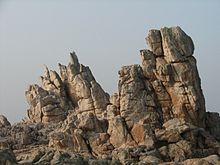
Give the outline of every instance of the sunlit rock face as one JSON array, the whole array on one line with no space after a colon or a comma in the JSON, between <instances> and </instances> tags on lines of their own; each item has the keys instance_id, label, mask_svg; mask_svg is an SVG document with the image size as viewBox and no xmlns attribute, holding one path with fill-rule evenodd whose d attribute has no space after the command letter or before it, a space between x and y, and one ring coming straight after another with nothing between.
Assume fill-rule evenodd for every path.
<instances>
[{"instance_id":1,"label":"sunlit rock face","mask_svg":"<svg viewBox=\"0 0 220 165\"><path fill-rule=\"evenodd\" d=\"M163 118L165 122L173 118L183 118L187 121L195 125L203 127L205 126L205 102L203 94L201 88L200 78L198 73L196 64L196 60L193 56L194 49L194 45L191 38L179 27L173 27L169 28L165 27L159 30L151 30L146 38L147 42L152 50L141 50L142 63L142 67L144 74L149 80L153 87L157 96L159 103L163 113Z\"/></svg>"},{"instance_id":2,"label":"sunlit rock face","mask_svg":"<svg viewBox=\"0 0 220 165\"><path fill-rule=\"evenodd\" d=\"M40 77L40 79L42 86L35 85L31 85L28 89L25 94L30 107L28 111L28 116L31 122L41 122L45 123L50 122L56 122L61 121L65 119L67 115L69 110L75 110L80 116L84 113L94 113L96 117L101 118L105 111L106 107L109 102L109 96L101 87L96 81L91 72L89 68L79 63L77 57L74 52L70 54L70 63L66 66L59 64L60 75L55 71L49 71L45 65L45 70L44 75Z\"/></svg>"},{"instance_id":3,"label":"sunlit rock face","mask_svg":"<svg viewBox=\"0 0 220 165\"><path fill-rule=\"evenodd\" d=\"M165 28L150 30L146 39L150 49L140 50L141 64L122 66L119 72L118 91L111 96L105 92L95 79L89 67L80 64L75 52L70 53L70 61L67 66L59 64L59 74L55 71L51 71L45 66L44 74L40 78L41 85L30 85L25 93L29 107L27 111L27 116L22 122L11 125L4 116L0 116L0 162L10 161L16 164L15 156L19 164L101 164L105 165L116 164L179 164L183 165L194 164L220 164L220 118L218 113L206 112L205 103L195 59L193 56L194 46L192 39L179 27Z\"/></svg>"}]
</instances>

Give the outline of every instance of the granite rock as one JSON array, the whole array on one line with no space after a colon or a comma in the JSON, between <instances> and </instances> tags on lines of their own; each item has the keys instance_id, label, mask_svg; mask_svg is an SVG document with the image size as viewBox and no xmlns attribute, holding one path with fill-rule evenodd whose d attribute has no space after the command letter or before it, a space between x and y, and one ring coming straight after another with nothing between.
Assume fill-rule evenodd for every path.
<instances>
[{"instance_id":1,"label":"granite rock","mask_svg":"<svg viewBox=\"0 0 220 165\"><path fill-rule=\"evenodd\" d=\"M151 50L146 49L140 50L141 64L122 66L119 72L118 90L110 97L95 79L89 67L80 64L75 52L70 53L70 61L67 66L59 64L60 73L50 70L45 65L44 74L40 78L41 85L36 84L30 85L25 93L28 104L27 117L20 122L11 125L4 116L0 116L0 164L35 164L71 164L106 165L121 164L125 165L136 164L140 165L145 164L177 164L181 165L196 164L219 164L220 148L220 118L218 113L206 112L204 96L202 92L200 79L196 64L196 60L193 56L194 46L192 39L179 27L163 28L159 30L150 30L146 40Z\"/></svg>"}]
</instances>

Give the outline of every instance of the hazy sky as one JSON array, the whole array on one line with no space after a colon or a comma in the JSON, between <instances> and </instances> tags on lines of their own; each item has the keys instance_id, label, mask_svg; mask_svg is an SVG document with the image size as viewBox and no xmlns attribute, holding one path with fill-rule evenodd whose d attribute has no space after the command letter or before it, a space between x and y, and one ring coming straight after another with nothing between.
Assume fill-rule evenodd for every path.
<instances>
[{"instance_id":1,"label":"hazy sky","mask_svg":"<svg viewBox=\"0 0 220 165\"><path fill-rule=\"evenodd\" d=\"M195 51L194 55L197 59L200 74L202 81L202 87L205 95L207 110L220 112L220 101L219 97L220 89L220 12L220 1L216 0L209 1L205 0L185 0L180 2L177 0L151 0L153 1L142 0L83 0L0 0L0 114L6 115L11 122L20 121L26 114L27 105L24 95L25 90L29 84L38 83L38 78L43 72L43 64L47 64L51 70L57 70L57 63L67 64L69 59L69 52L75 50L81 63L89 65L96 79L108 93L116 92L118 77L117 73L121 66L131 64L140 63L139 50L147 47L145 41L148 30L155 28L159 29L164 26L175 26L179 25L186 33L192 37L195 45Z\"/></svg>"}]
</instances>

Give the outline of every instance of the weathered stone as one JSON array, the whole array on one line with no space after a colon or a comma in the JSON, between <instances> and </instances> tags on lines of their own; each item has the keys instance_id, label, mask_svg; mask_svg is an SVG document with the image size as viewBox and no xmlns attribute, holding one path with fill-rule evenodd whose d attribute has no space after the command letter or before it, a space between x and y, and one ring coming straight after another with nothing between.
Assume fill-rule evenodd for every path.
<instances>
[{"instance_id":1,"label":"weathered stone","mask_svg":"<svg viewBox=\"0 0 220 165\"><path fill-rule=\"evenodd\" d=\"M117 107L118 108L119 108L120 102L118 93L114 93L110 98L110 103Z\"/></svg>"},{"instance_id":2,"label":"weathered stone","mask_svg":"<svg viewBox=\"0 0 220 165\"><path fill-rule=\"evenodd\" d=\"M84 66L80 64L77 57L74 53L70 53L70 62L67 67L59 64L61 75L61 79L57 72L53 71L49 71L47 67L45 66L44 76L39 77L41 78L42 87L35 85L30 86L26 93L26 97L30 105L30 109L28 111L28 115L29 119L33 122L55 122L65 120L67 112L75 107L78 113L87 112L94 112L98 118L101 118L103 114L106 109L106 107L109 102L109 98L108 94L104 92L100 85L96 82L89 68Z\"/></svg>"},{"instance_id":3,"label":"weathered stone","mask_svg":"<svg viewBox=\"0 0 220 165\"><path fill-rule=\"evenodd\" d=\"M159 129L155 130L155 134L158 140L163 141L173 142L177 142L182 139L181 134L182 134L187 131L194 128L194 126L187 123L184 119L180 118L181 119L175 118L173 119L172 119L163 124L164 129Z\"/></svg>"},{"instance_id":4,"label":"weathered stone","mask_svg":"<svg viewBox=\"0 0 220 165\"><path fill-rule=\"evenodd\" d=\"M88 148L86 144L84 138L83 140L82 130L79 129L75 129L72 135L62 132L55 132L50 135L50 139L49 146L54 148L67 150L71 150L77 152L88 152Z\"/></svg>"},{"instance_id":5,"label":"weathered stone","mask_svg":"<svg viewBox=\"0 0 220 165\"><path fill-rule=\"evenodd\" d=\"M14 154L13 151L12 151L8 149L3 149L5 150L0 150L0 164L5 165L17 165L17 162Z\"/></svg>"},{"instance_id":6,"label":"weathered stone","mask_svg":"<svg viewBox=\"0 0 220 165\"><path fill-rule=\"evenodd\" d=\"M156 79L155 73L156 71L156 58L155 56L151 51L147 50L142 50L140 51L142 63L141 66L142 67L144 76L148 78L155 79Z\"/></svg>"},{"instance_id":7,"label":"weathered stone","mask_svg":"<svg viewBox=\"0 0 220 165\"><path fill-rule=\"evenodd\" d=\"M164 161L169 161L170 160L169 157L168 151L169 153L169 151L167 146L162 146L164 147L160 147L158 150L160 154Z\"/></svg>"},{"instance_id":8,"label":"weathered stone","mask_svg":"<svg viewBox=\"0 0 220 165\"><path fill-rule=\"evenodd\" d=\"M142 157L142 159L140 161L140 165L141 163L146 164L158 164L162 162L162 160L154 156L148 155L150 156Z\"/></svg>"},{"instance_id":9,"label":"weathered stone","mask_svg":"<svg viewBox=\"0 0 220 165\"><path fill-rule=\"evenodd\" d=\"M106 109L106 107L109 102L109 98L108 94L104 92L104 91L101 87L95 80L89 68L84 66L80 64L75 53L71 53L71 61L67 67L60 66L60 70L62 78L67 88L66 87L67 92L71 99L71 102L75 105L77 110L79 113L84 112L89 112L87 111L95 112L96 116L100 119L102 115Z\"/></svg>"},{"instance_id":10,"label":"weathered stone","mask_svg":"<svg viewBox=\"0 0 220 165\"><path fill-rule=\"evenodd\" d=\"M218 113L211 112L207 112L206 115L206 128L210 133L212 135L218 140L220 140L220 117Z\"/></svg>"},{"instance_id":11,"label":"weathered stone","mask_svg":"<svg viewBox=\"0 0 220 165\"><path fill-rule=\"evenodd\" d=\"M186 165L216 165L220 164L220 157L216 155L212 155L207 157L200 159L202 158L196 159L190 159L186 160L181 164Z\"/></svg>"},{"instance_id":12,"label":"weathered stone","mask_svg":"<svg viewBox=\"0 0 220 165\"><path fill-rule=\"evenodd\" d=\"M190 157L192 153L191 152L192 147L190 143L186 141L182 140L184 141L180 141L175 144L169 144L169 156L171 159L172 160L176 161L178 162L183 161Z\"/></svg>"},{"instance_id":13,"label":"weathered stone","mask_svg":"<svg viewBox=\"0 0 220 165\"><path fill-rule=\"evenodd\" d=\"M5 149L11 148L10 147L8 140L9 142L9 140L5 138L0 138L0 150Z\"/></svg>"},{"instance_id":14,"label":"weathered stone","mask_svg":"<svg viewBox=\"0 0 220 165\"><path fill-rule=\"evenodd\" d=\"M66 113L65 107L63 104L65 101L62 100L62 96L60 99L54 92L53 94L45 90L37 85L33 85L29 87L25 94L29 104L31 105L29 110L28 111L28 116L30 121L35 122L55 122L63 120L65 118L67 111Z\"/></svg>"},{"instance_id":15,"label":"weathered stone","mask_svg":"<svg viewBox=\"0 0 220 165\"><path fill-rule=\"evenodd\" d=\"M160 118L159 120L158 110L157 106L155 102L155 97L153 93L152 94L152 89L150 85L144 81L144 76L141 67L138 65L132 65L130 66L124 66L119 72L120 79L119 82L119 88L120 112L121 116L125 119L127 126L129 130L132 129L133 125L138 122L142 120L145 120L145 117L149 114L150 114L155 117L153 120L148 122L152 122L152 126L158 126Z\"/></svg>"},{"instance_id":16,"label":"weathered stone","mask_svg":"<svg viewBox=\"0 0 220 165\"><path fill-rule=\"evenodd\" d=\"M131 134L136 143L140 145L145 145L148 150L153 149L155 147L154 144L155 140L154 136L153 131L149 126L145 124L146 125L140 124L135 124L132 129L131 132Z\"/></svg>"},{"instance_id":17,"label":"weathered stone","mask_svg":"<svg viewBox=\"0 0 220 165\"><path fill-rule=\"evenodd\" d=\"M220 146L220 115L216 113L205 112L205 103L195 59L193 56L194 46L191 38L178 27L165 28L159 30L151 30L146 38L151 50L144 49L140 51L141 59L141 65L135 65L123 66L119 72L118 91L110 97L102 88L95 79L89 67L80 64L75 52L70 53L70 63L66 66L59 64L60 74L45 67L43 76L40 77L41 85L30 85L25 93L29 108L27 112L28 116L21 122L11 125L4 116L0 116L0 149L5 149L0 152L0 164L16 163L15 157L11 158L8 148L12 149L19 164L60 164L91 165L136 164L140 165L147 164L179 165L198 164L219 164Z\"/></svg>"},{"instance_id":18,"label":"weathered stone","mask_svg":"<svg viewBox=\"0 0 220 165\"><path fill-rule=\"evenodd\" d=\"M163 55L162 39L161 34L159 30L153 29L154 30L150 30L146 39L147 43L150 47L153 53L158 56Z\"/></svg>"},{"instance_id":19,"label":"weathered stone","mask_svg":"<svg viewBox=\"0 0 220 165\"><path fill-rule=\"evenodd\" d=\"M117 160L119 161L123 164L128 164L130 163L131 165L132 161L133 163L132 158L128 150L129 149L120 148L119 149L115 149L112 153L112 158L113 160Z\"/></svg>"},{"instance_id":20,"label":"weathered stone","mask_svg":"<svg viewBox=\"0 0 220 165\"><path fill-rule=\"evenodd\" d=\"M61 132L56 132L58 133L53 133L50 135L50 139L49 146L54 148L61 149L67 149L70 148L68 149L72 148L72 150L74 146L73 144L72 137L69 135L65 133Z\"/></svg>"},{"instance_id":21,"label":"weathered stone","mask_svg":"<svg viewBox=\"0 0 220 165\"><path fill-rule=\"evenodd\" d=\"M186 59L184 58L190 56L193 54L194 50L194 45L191 38L186 34L185 33L181 28L177 26L178 27L173 27L169 28L165 27L160 30L162 41L163 50L165 58L168 62L176 62L183 61Z\"/></svg>"},{"instance_id":22,"label":"weathered stone","mask_svg":"<svg viewBox=\"0 0 220 165\"><path fill-rule=\"evenodd\" d=\"M165 122L174 117L179 118L183 118L188 121L195 125L203 127L205 126L205 103L201 88L200 80L196 66L196 60L192 55L194 50L194 46L192 41L190 37L185 34L180 27L173 27L169 28L164 27L160 31L156 30L151 31L147 37L147 41L152 49L153 53L147 50L141 51L142 63L142 68L145 75L151 82L157 96L163 112L163 115ZM159 52L155 50L160 50L160 49L164 50Z\"/></svg>"},{"instance_id":23,"label":"weathered stone","mask_svg":"<svg viewBox=\"0 0 220 165\"><path fill-rule=\"evenodd\" d=\"M92 151L91 150L92 155L94 155L96 157L101 159L106 156L111 155L111 153L114 148L112 145L112 144L109 143L109 139L110 135L106 133L90 133L88 137L89 137L88 140L89 143Z\"/></svg>"},{"instance_id":24,"label":"weathered stone","mask_svg":"<svg viewBox=\"0 0 220 165\"><path fill-rule=\"evenodd\" d=\"M91 131L98 132L102 132L101 121L99 121L95 115L93 114L95 113L90 112L88 113L83 113L79 115L78 114L79 125L78 123L77 127L85 131Z\"/></svg>"},{"instance_id":25,"label":"weathered stone","mask_svg":"<svg viewBox=\"0 0 220 165\"><path fill-rule=\"evenodd\" d=\"M120 112L118 108L114 105L108 105L107 107L107 111L106 118L109 120L113 119L114 117L120 115Z\"/></svg>"},{"instance_id":26,"label":"weathered stone","mask_svg":"<svg viewBox=\"0 0 220 165\"><path fill-rule=\"evenodd\" d=\"M126 126L124 121L123 120L120 116L117 116L109 120L109 123L108 134L110 134L110 143L116 148L117 148L123 145L131 143L132 141L131 135L130 135L128 130Z\"/></svg>"},{"instance_id":27,"label":"weathered stone","mask_svg":"<svg viewBox=\"0 0 220 165\"><path fill-rule=\"evenodd\" d=\"M10 122L9 122L5 116L1 115L0 116L0 124L1 128L3 126L11 126Z\"/></svg>"},{"instance_id":28,"label":"weathered stone","mask_svg":"<svg viewBox=\"0 0 220 165\"><path fill-rule=\"evenodd\" d=\"M175 131L177 130L172 130L168 131L164 130L156 130L155 132L156 136L159 141L166 141L170 143L179 141L180 139L181 141L181 137L179 133L177 132Z\"/></svg>"}]
</instances>

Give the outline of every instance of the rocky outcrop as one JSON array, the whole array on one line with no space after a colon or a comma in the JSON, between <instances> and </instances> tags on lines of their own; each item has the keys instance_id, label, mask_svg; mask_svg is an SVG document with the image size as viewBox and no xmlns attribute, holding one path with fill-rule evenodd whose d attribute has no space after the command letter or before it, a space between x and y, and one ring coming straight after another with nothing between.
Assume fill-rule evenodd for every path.
<instances>
[{"instance_id":1,"label":"rocky outcrop","mask_svg":"<svg viewBox=\"0 0 220 165\"><path fill-rule=\"evenodd\" d=\"M164 121L169 120L173 118L183 118L193 124L198 126L205 127L205 103L203 94L201 88L201 84L196 65L196 59L192 56L194 51L194 45L190 37L183 32L180 27L176 27L168 28L165 27L160 30L151 30L148 35L146 39L150 46L152 51L146 50L141 50L142 64L144 75L148 78L152 85L158 98L158 100L162 108Z\"/></svg>"},{"instance_id":2,"label":"rocky outcrop","mask_svg":"<svg viewBox=\"0 0 220 165\"><path fill-rule=\"evenodd\" d=\"M1 115L0 116L0 127L11 126L10 122L9 122L5 116Z\"/></svg>"},{"instance_id":3,"label":"rocky outcrop","mask_svg":"<svg viewBox=\"0 0 220 165\"><path fill-rule=\"evenodd\" d=\"M101 87L96 81L93 76L89 68L79 63L77 57L74 52L70 54L71 59L68 66L66 66L59 64L60 72L60 77L56 71L49 71L45 65L44 75L40 77L42 87L35 84L30 86L29 87L25 94L30 107L28 111L28 117L31 122L42 122L44 123L61 121L65 119L69 110L75 110L80 115L90 112L94 113L96 117L101 118L106 107L109 101L109 97L107 93L105 93Z\"/></svg>"},{"instance_id":4,"label":"rocky outcrop","mask_svg":"<svg viewBox=\"0 0 220 165\"><path fill-rule=\"evenodd\" d=\"M165 28L158 30L150 30L146 40L151 50L146 49L140 50L141 65L135 65L123 66L119 71L118 91L110 97L96 81L89 67L80 64L74 52L70 54L70 62L67 66L59 64L60 75L55 71L51 71L45 66L44 75L40 77L41 85L30 85L25 94L30 107L27 111L27 117L22 122L11 125L4 116L0 116L0 150L12 149L19 164L110 164L162 164L178 164L182 165L195 164L220 164L220 118L218 113L206 112L205 103L195 59L193 56L194 46L192 39L179 27ZM2 161L6 161L5 157L1 159Z\"/></svg>"}]
</instances>

